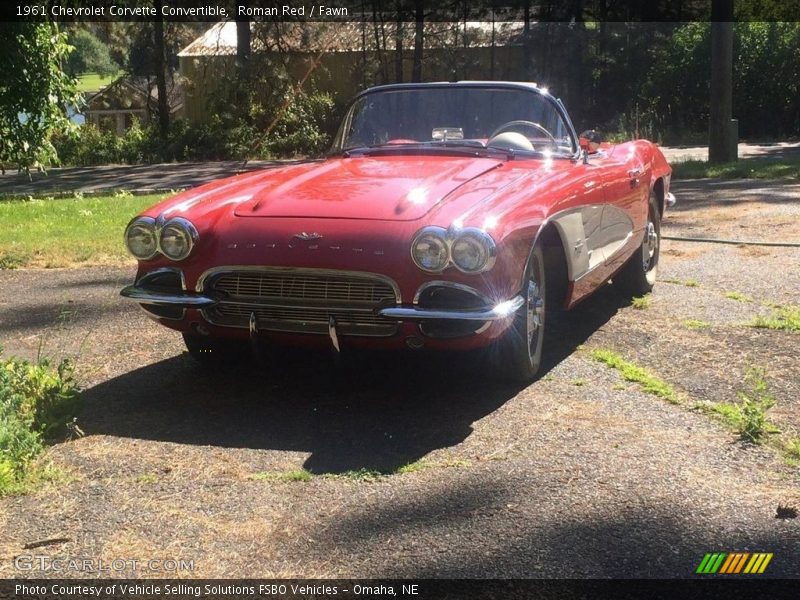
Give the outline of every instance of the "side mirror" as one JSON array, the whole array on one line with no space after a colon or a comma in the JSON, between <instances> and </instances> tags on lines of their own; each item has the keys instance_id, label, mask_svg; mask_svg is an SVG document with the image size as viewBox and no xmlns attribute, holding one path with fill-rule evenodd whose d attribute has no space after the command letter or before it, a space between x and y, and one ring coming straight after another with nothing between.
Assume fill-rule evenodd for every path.
<instances>
[{"instance_id":1,"label":"side mirror","mask_svg":"<svg viewBox=\"0 0 800 600\"><path fill-rule=\"evenodd\" d=\"M604 140L602 134L595 130L587 130L579 135L579 142L580 148L588 154L592 154L597 152L601 144Z\"/></svg>"}]
</instances>

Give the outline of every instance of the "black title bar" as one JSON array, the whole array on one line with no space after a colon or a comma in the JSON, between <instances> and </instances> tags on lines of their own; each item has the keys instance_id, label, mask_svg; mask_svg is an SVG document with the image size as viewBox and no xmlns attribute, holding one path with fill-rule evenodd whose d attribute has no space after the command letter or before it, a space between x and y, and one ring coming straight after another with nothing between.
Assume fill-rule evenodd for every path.
<instances>
[{"instance_id":1,"label":"black title bar","mask_svg":"<svg viewBox=\"0 0 800 600\"><path fill-rule=\"evenodd\" d=\"M712 0L588 0L578 1L526 0L223 0L4 0L0 5L0 21L34 20L79 21L197 21L209 22L242 19L248 20L373 22L378 21L490 21L571 22L575 21L632 22L671 22L706 21L712 19ZM800 0L720 0L724 4L732 3L734 19L738 21L800 21Z\"/></svg>"}]
</instances>

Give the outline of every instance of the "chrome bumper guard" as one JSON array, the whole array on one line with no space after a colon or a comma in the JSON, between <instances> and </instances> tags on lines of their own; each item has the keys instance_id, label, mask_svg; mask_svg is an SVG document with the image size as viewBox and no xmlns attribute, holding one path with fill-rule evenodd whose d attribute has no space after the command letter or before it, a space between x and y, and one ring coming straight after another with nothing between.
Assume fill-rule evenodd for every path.
<instances>
[{"instance_id":1,"label":"chrome bumper guard","mask_svg":"<svg viewBox=\"0 0 800 600\"><path fill-rule=\"evenodd\" d=\"M198 294L186 292L179 293L155 291L131 285L121 290L120 295L124 297L144 304L148 304L200 309L209 307L218 303L217 299Z\"/></svg>"},{"instance_id":2,"label":"chrome bumper guard","mask_svg":"<svg viewBox=\"0 0 800 600\"><path fill-rule=\"evenodd\" d=\"M472 310L427 309L416 307L411 308L399 307L386 307L378 310L378 315L382 317L397 320L419 321L442 320L490 321L502 320L514 315L523 305L525 301L522 296L516 296L511 299L486 309Z\"/></svg>"}]
</instances>

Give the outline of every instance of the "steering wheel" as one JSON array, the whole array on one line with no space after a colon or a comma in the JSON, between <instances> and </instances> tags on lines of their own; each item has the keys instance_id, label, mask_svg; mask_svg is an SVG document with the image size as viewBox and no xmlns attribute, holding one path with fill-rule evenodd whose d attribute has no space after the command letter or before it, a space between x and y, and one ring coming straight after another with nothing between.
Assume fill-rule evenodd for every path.
<instances>
[{"instance_id":1,"label":"steering wheel","mask_svg":"<svg viewBox=\"0 0 800 600\"><path fill-rule=\"evenodd\" d=\"M549 138L548 142L557 148L558 147L558 143L554 136L545 128L539 124L531 121L523 120L514 120L506 123L497 128L489 137L487 143L487 147L491 139L508 129L512 129L519 126L532 128L542 133L544 133L547 138Z\"/></svg>"}]
</instances>

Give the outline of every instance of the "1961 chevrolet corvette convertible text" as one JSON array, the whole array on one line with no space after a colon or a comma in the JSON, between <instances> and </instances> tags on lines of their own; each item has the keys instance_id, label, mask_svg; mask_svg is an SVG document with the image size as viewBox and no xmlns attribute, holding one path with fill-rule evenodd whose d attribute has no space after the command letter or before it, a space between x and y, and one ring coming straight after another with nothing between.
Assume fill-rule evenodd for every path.
<instances>
[{"instance_id":1,"label":"1961 chevrolet corvette convertible text","mask_svg":"<svg viewBox=\"0 0 800 600\"><path fill-rule=\"evenodd\" d=\"M487 367L511 380L530 381L540 366L548 311L568 309L610 280L625 295L640 295L652 289L658 265L661 215L675 201L669 191L671 170L658 147L643 139L615 145L600 143L593 131L578 137L562 102L534 84L501 81L387 85L368 89L353 99L327 158L234 176L178 194L135 217L125 231L126 246L139 261L136 282L121 291L161 324L181 332L191 355L211 360L247 343L327 345L342 353L349 348L416 349L486 349Z\"/></svg>"}]
</instances>

